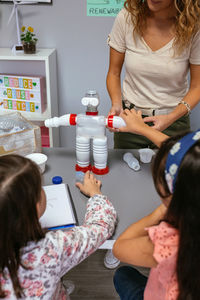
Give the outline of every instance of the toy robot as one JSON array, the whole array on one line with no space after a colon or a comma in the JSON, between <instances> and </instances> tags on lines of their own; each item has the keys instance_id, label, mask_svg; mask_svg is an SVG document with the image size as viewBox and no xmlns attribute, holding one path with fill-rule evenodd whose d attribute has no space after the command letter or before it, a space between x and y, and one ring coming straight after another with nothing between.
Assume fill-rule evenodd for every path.
<instances>
[{"instance_id":1,"label":"toy robot","mask_svg":"<svg viewBox=\"0 0 200 300\"><path fill-rule=\"evenodd\" d=\"M47 119L45 122L45 127L52 127L67 126L76 125L76 155L77 163L75 167L76 171L81 171L85 173L88 170L92 170L93 173L100 175L107 174L109 171L107 164L108 151L107 146L107 138L105 133L106 127L111 128L118 128L122 127L126 125L123 119L117 116L110 116L106 117L102 116L98 116L98 111L99 99L98 95L95 91L90 90L86 94L84 98L82 98L81 102L86 108L86 114L67 114L60 117L55 117L51 119ZM94 164L95 165L91 166L90 161L90 143L92 140L93 154L93 158Z\"/></svg>"}]
</instances>

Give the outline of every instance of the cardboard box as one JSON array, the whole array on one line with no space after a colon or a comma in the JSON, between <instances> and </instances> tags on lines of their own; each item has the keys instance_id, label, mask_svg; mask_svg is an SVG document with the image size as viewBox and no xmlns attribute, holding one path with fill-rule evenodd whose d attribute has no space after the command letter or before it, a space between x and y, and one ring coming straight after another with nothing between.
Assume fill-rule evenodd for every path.
<instances>
[{"instance_id":1,"label":"cardboard box","mask_svg":"<svg viewBox=\"0 0 200 300\"><path fill-rule=\"evenodd\" d=\"M21 155L26 155L35 152L41 152L41 137L40 128L23 117L18 111L14 113L6 114L0 116L0 156L8 154L13 154L13 153Z\"/></svg>"}]
</instances>

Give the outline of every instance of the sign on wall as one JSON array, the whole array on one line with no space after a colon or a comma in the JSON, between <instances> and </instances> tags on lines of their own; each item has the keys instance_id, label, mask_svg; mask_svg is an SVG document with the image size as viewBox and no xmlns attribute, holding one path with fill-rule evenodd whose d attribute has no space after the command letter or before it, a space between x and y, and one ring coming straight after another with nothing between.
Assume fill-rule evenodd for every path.
<instances>
[{"instance_id":1,"label":"sign on wall","mask_svg":"<svg viewBox=\"0 0 200 300\"><path fill-rule=\"evenodd\" d=\"M116 16L122 8L124 4L124 0L87 0L87 16Z\"/></svg>"},{"instance_id":2,"label":"sign on wall","mask_svg":"<svg viewBox=\"0 0 200 300\"><path fill-rule=\"evenodd\" d=\"M41 76L35 77L37 76L23 76L4 74L0 74L0 110L5 110L24 111L34 113L41 113L45 110L46 106L46 95L45 82L45 78Z\"/></svg>"}]
</instances>

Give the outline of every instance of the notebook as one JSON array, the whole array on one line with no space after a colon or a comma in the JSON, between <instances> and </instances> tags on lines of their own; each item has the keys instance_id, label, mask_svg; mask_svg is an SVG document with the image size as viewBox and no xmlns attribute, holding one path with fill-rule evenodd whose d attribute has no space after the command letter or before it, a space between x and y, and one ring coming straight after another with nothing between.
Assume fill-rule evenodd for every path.
<instances>
[{"instance_id":1,"label":"notebook","mask_svg":"<svg viewBox=\"0 0 200 300\"><path fill-rule=\"evenodd\" d=\"M46 195L47 203L46 205L46 209L44 213L41 217L40 219L40 223L43 228L55 229L71 227L75 226L77 222L76 221L76 216L70 191L68 185L64 184L59 184L57 185L53 184L55 185L43 186Z\"/></svg>"}]
</instances>

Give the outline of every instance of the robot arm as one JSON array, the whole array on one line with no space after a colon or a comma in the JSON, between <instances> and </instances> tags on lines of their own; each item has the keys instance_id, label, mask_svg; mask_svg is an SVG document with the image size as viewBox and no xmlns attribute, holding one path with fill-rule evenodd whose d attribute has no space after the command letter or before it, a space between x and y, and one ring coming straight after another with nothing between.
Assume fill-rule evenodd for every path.
<instances>
[{"instance_id":1,"label":"robot arm","mask_svg":"<svg viewBox=\"0 0 200 300\"><path fill-rule=\"evenodd\" d=\"M76 125L76 119L77 115L75 114L68 114L64 115L60 117L56 117L49 119L45 120L44 125L45 123L45 126L49 128L52 127L67 126Z\"/></svg>"},{"instance_id":2,"label":"robot arm","mask_svg":"<svg viewBox=\"0 0 200 300\"><path fill-rule=\"evenodd\" d=\"M104 119L104 121L102 120L102 116L93 116L91 117L82 115L82 116L81 120L85 122L85 125L87 125L87 120L90 120L91 118L94 120L96 120L95 123L98 124L98 122L101 127L103 122L105 123L103 124L109 128L119 128L127 125L125 124L124 120L120 117L116 116L103 117ZM67 114L60 117L53 117L55 118L45 120L45 126L48 127L52 127L67 126L76 125L77 123L77 117L79 117L75 114Z\"/></svg>"}]
</instances>

